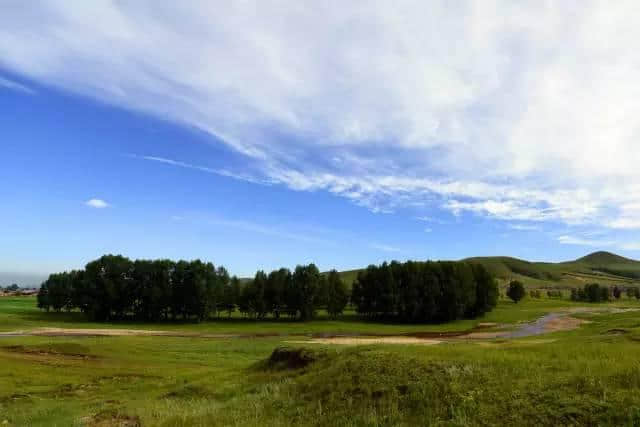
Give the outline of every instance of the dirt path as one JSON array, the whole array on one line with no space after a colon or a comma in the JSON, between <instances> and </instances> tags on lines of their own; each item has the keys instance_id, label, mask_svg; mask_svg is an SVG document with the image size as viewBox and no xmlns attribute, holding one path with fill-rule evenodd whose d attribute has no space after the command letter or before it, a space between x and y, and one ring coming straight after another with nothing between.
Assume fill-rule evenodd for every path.
<instances>
[{"instance_id":1,"label":"dirt path","mask_svg":"<svg viewBox=\"0 0 640 427\"><path fill-rule=\"evenodd\" d=\"M422 332L397 335L371 334L336 334L328 333L306 334L267 333L261 334L212 334L182 331L145 330L135 329L95 329L85 328L81 329L57 328L52 327L18 331L0 332L0 337L37 336L65 337L151 336L186 337L218 339L235 338L288 337L311 338L304 341L289 341L295 343L340 344L345 345L386 344L409 344L432 345L447 341L476 340L486 340L498 338L518 338L576 329L588 321L574 317L571 314L589 312L607 312L618 313L636 309L629 309L580 307L561 312L550 313L532 322L526 323L513 330L494 330L501 325L493 323L479 323L473 331L450 332Z\"/></svg>"},{"instance_id":2,"label":"dirt path","mask_svg":"<svg viewBox=\"0 0 640 427\"><path fill-rule=\"evenodd\" d=\"M588 321L570 316L566 311L548 314L531 323L527 323L512 331L482 331L455 333L443 333L411 334L411 336L363 337L346 337L314 338L308 341L289 341L293 343L307 343L349 345L388 344L409 344L432 345L444 342L453 342L467 340L476 340L481 341L499 338L519 338L561 331L567 331L576 329ZM481 324L477 326L492 327L499 326L495 324Z\"/></svg>"},{"instance_id":3,"label":"dirt path","mask_svg":"<svg viewBox=\"0 0 640 427\"><path fill-rule=\"evenodd\" d=\"M391 336L387 337L343 337L321 338L313 338L307 341L287 341L287 343L298 344L306 344L310 343L323 344L354 345L387 344L403 344L426 345L431 345L440 344L443 340L428 339L405 336Z\"/></svg>"},{"instance_id":4,"label":"dirt path","mask_svg":"<svg viewBox=\"0 0 640 427\"><path fill-rule=\"evenodd\" d=\"M53 337L62 336L88 337L111 336L156 336L179 337L219 338L231 338L238 337L241 335L227 334L206 334L182 331L143 330L135 329L103 329L81 328L63 328L45 327L22 331L0 332L0 337L31 336L49 336Z\"/></svg>"}]
</instances>

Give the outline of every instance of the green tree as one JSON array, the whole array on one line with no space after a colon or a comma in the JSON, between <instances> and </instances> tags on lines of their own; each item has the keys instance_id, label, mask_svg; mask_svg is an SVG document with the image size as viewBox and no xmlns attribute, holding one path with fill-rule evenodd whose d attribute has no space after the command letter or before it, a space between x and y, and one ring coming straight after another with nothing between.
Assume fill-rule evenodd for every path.
<instances>
[{"instance_id":1,"label":"green tree","mask_svg":"<svg viewBox=\"0 0 640 427\"><path fill-rule=\"evenodd\" d=\"M47 280L42 283L40 287L39 291L37 295L37 304L38 308L46 310L47 312L51 309L51 304L49 296L49 281Z\"/></svg>"},{"instance_id":2,"label":"green tree","mask_svg":"<svg viewBox=\"0 0 640 427\"><path fill-rule=\"evenodd\" d=\"M620 298L622 294L622 290L616 286L614 286L612 290L613 297L617 299L621 299Z\"/></svg>"},{"instance_id":3,"label":"green tree","mask_svg":"<svg viewBox=\"0 0 640 427\"><path fill-rule=\"evenodd\" d=\"M320 273L317 267L313 263L306 266L297 266L293 274L292 278L295 300L301 320L308 320L314 317L315 311L315 307L314 303L316 299L316 293L318 292L320 281Z\"/></svg>"},{"instance_id":4,"label":"green tree","mask_svg":"<svg viewBox=\"0 0 640 427\"><path fill-rule=\"evenodd\" d=\"M265 286L265 295L266 310L274 315L275 318L279 318L281 313L285 310L286 302L286 294L287 290L290 286L291 276L291 272L285 268L280 268L282 269L272 271L268 276Z\"/></svg>"},{"instance_id":5,"label":"green tree","mask_svg":"<svg viewBox=\"0 0 640 427\"><path fill-rule=\"evenodd\" d=\"M330 316L334 318L342 313L348 302L348 291L344 282L336 270L331 270L326 277L326 301L327 311Z\"/></svg>"},{"instance_id":6,"label":"green tree","mask_svg":"<svg viewBox=\"0 0 640 427\"><path fill-rule=\"evenodd\" d=\"M510 282L507 292L507 296L511 299L516 303L523 299L525 295L525 289L523 284L516 280Z\"/></svg>"}]
</instances>

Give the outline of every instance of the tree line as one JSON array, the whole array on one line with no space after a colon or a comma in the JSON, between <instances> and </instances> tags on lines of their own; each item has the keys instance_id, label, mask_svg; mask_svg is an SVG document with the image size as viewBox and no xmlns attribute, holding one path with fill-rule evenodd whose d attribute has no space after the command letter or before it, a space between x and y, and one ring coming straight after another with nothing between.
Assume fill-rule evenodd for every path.
<instances>
[{"instance_id":1,"label":"tree line","mask_svg":"<svg viewBox=\"0 0 640 427\"><path fill-rule=\"evenodd\" d=\"M93 320L102 321L126 318L149 321L187 319L204 320L213 316L230 315L237 310L245 316L263 320L268 314L278 319L282 314L304 320L310 319L319 308L326 308L332 317L342 313L348 301L348 290L336 270L322 276L315 265L298 266L293 272L285 268L266 273L258 270L253 280L243 281L234 276L230 277L226 269L198 260L191 261L151 260L131 260L122 256L107 255L88 263L83 270L51 274L41 286L37 298L40 309L59 311L79 310Z\"/></svg>"},{"instance_id":2,"label":"tree line","mask_svg":"<svg viewBox=\"0 0 640 427\"><path fill-rule=\"evenodd\" d=\"M577 288L571 290L571 300L575 301L596 302L605 302L609 301L613 298L620 299L624 291L626 291L627 297L632 298L640 299L640 288L633 286L624 288L616 285L612 287L602 285L595 283L587 284L581 289Z\"/></svg>"},{"instance_id":3,"label":"tree line","mask_svg":"<svg viewBox=\"0 0 640 427\"><path fill-rule=\"evenodd\" d=\"M283 268L269 272L258 271L252 280L243 280L230 276L225 268L201 261L133 260L117 255L106 255L87 264L84 269L53 274L41 285L37 299L39 308L49 311L79 310L92 320L100 321L131 319L150 321L169 320L205 320L212 317L230 316L237 310L245 317L257 319L288 317L294 319L311 320L319 309L324 309L332 318L340 315L351 300L358 313L371 318L385 318L415 322L437 322L481 315L495 306L498 294L497 286L493 278L482 265L463 262L392 262L376 266L372 265L360 272L350 292L336 270L322 274L314 264L297 266L293 271Z\"/></svg>"},{"instance_id":4,"label":"tree line","mask_svg":"<svg viewBox=\"0 0 640 427\"><path fill-rule=\"evenodd\" d=\"M481 315L490 310L496 305L498 296L498 287L494 279L482 265L465 262L416 262L410 261L403 263L395 262L371 265L359 273L352 289L352 302L356 308L357 312L368 317L390 319L411 322L441 322L464 318L472 318Z\"/></svg>"}]
</instances>

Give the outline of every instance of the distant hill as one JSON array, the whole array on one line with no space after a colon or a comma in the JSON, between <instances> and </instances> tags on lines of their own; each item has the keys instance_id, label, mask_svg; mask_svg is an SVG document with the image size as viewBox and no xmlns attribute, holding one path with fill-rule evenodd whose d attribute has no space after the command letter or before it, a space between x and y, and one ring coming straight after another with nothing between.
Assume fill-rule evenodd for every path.
<instances>
[{"instance_id":1,"label":"distant hill","mask_svg":"<svg viewBox=\"0 0 640 427\"><path fill-rule=\"evenodd\" d=\"M467 258L463 260L482 264L503 284L511 280L519 280L531 287L570 287L581 286L586 283L595 282L603 284L618 284L622 285L640 282L640 261L630 259L609 252L599 251L590 254L576 260L558 263L538 262L531 262L516 258L503 256ZM360 270L341 271L342 278L349 284L353 282Z\"/></svg>"},{"instance_id":2,"label":"distant hill","mask_svg":"<svg viewBox=\"0 0 640 427\"><path fill-rule=\"evenodd\" d=\"M5 287L15 283L16 284L21 287L39 287L40 285L46 278L44 275L30 274L24 273L4 272L0 272L0 287Z\"/></svg>"},{"instance_id":3,"label":"distant hill","mask_svg":"<svg viewBox=\"0 0 640 427\"><path fill-rule=\"evenodd\" d=\"M640 265L640 261L638 261L620 256L609 252L603 251L598 251L578 259L574 262L581 263L585 263L593 265L625 264L636 264Z\"/></svg>"}]
</instances>

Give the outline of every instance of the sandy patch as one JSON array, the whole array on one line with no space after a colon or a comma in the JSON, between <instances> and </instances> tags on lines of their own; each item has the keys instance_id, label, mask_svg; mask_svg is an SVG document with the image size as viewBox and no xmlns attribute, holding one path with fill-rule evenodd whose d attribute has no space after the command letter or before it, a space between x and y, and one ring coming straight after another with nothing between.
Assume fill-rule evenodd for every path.
<instances>
[{"instance_id":1,"label":"sandy patch","mask_svg":"<svg viewBox=\"0 0 640 427\"><path fill-rule=\"evenodd\" d=\"M227 334L211 334L182 331L147 330L131 329L106 329L76 328L70 329L66 328L48 327L43 327L25 331L25 330L5 332L0 332L0 337L5 336L72 336L80 337L111 336L155 336L178 337L215 338L228 338L239 337L239 335Z\"/></svg>"},{"instance_id":2,"label":"sandy patch","mask_svg":"<svg viewBox=\"0 0 640 427\"><path fill-rule=\"evenodd\" d=\"M316 338L306 341L287 341L288 343L303 344L323 344L346 345L359 345L382 344L407 344L430 345L440 344L443 341L431 339L422 339L413 337L395 336L390 336L388 337L343 337L321 338Z\"/></svg>"},{"instance_id":3,"label":"sandy patch","mask_svg":"<svg viewBox=\"0 0 640 427\"><path fill-rule=\"evenodd\" d=\"M70 329L46 327L48 328L40 328L29 331L29 335L42 336L85 336L89 335L94 336L141 336L146 335L155 336L172 334L168 331L148 330L126 329Z\"/></svg>"},{"instance_id":4,"label":"sandy patch","mask_svg":"<svg viewBox=\"0 0 640 427\"><path fill-rule=\"evenodd\" d=\"M476 325L476 328L486 328L495 327L499 325L498 323L492 322L481 322Z\"/></svg>"},{"instance_id":5,"label":"sandy patch","mask_svg":"<svg viewBox=\"0 0 640 427\"><path fill-rule=\"evenodd\" d=\"M474 332L464 335L458 338L465 339L488 339L499 338L508 336L509 332L501 331L497 331L493 332Z\"/></svg>"},{"instance_id":6,"label":"sandy patch","mask_svg":"<svg viewBox=\"0 0 640 427\"><path fill-rule=\"evenodd\" d=\"M544 331L548 333L560 331L565 331L577 329L581 325L586 323L590 323L589 321L569 316L564 316L549 320L544 326Z\"/></svg>"}]
</instances>

